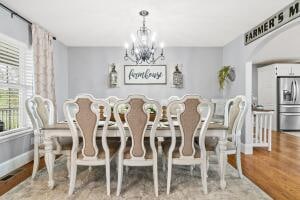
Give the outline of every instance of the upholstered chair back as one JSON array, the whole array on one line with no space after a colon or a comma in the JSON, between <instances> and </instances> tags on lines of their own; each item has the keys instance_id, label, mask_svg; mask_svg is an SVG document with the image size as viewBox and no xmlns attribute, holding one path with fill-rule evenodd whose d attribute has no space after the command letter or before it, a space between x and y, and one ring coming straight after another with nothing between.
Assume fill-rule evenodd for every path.
<instances>
[{"instance_id":1,"label":"upholstered chair back","mask_svg":"<svg viewBox=\"0 0 300 200\"><path fill-rule=\"evenodd\" d=\"M83 146L82 151L83 159L87 159L89 160L93 159L97 159L97 155L100 153L98 147L96 143L96 136L98 127L99 117L99 106L104 106L105 115L108 116L104 124L102 136L102 143L104 151L108 150L106 137L108 122L109 118L111 114L111 110L109 104L104 100L99 100L95 99L92 95L87 94L83 94L78 96L73 100L69 100L64 103L64 112L70 128L71 130L73 142L72 153L77 151L79 143L78 137L82 136L83 140Z\"/></svg>"},{"instance_id":2,"label":"upholstered chair back","mask_svg":"<svg viewBox=\"0 0 300 200\"><path fill-rule=\"evenodd\" d=\"M227 101L225 108L225 120L224 125L229 127L229 131L232 136L232 139L234 143L235 143L240 140L241 130L244 123L245 116L247 108L247 104L246 97L240 95Z\"/></svg>"},{"instance_id":3,"label":"upholstered chair back","mask_svg":"<svg viewBox=\"0 0 300 200\"><path fill-rule=\"evenodd\" d=\"M54 107L52 101L48 99L42 97L38 95L35 95L31 98L27 99L25 103L26 107L26 110L31 121L32 125L34 129L40 129L49 125L52 125L54 122Z\"/></svg>"},{"instance_id":4,"label":"upholstered chair back","mask_svg":"<svg viewBox=\"0 0 300 200\"><path fill-rule=\"evenodd\" d=\"M135 159L146 159L145 155L146 155L145 141L144 140L146 132L150 134L150 144L153 154L157 152L155 146L155 141L154 143L155 135L155 131L158 125L159 119L161 115L161 110L160 105L157 101L151 100L142 95L130 95L127 99L118 101L115 105L114 110L114 115L116 119L119 129L121 133L121 144L120 151L123 152L126 144L126 137L131 135L130 154L130 158ZM154 108L155 112L155 119L149 131L147 128L150 124L150 112L149 107ZM125 125L121 120L119 113L120 107L126 107L125 116Z\"/></svg>"},{"instance_id":5,"label":"upholstered chair back","mask_svg":"<svg viewBox=\"0 0 300 200\"><path fill-rule=\"evenodd\" d=\"M180 131L181 137L180 143L179 151L180 157L194 157L197 152L198 156L200 152L195 151L195 138L199 138L199 145L201 150L201 154L205 152L205 147L204 143L205 135L207 128L212 116L213 110L213 105L209 102L202 99L198 96L194 95L185 95L182 99L176 100L170 102L167 107L167 111L168 119L172 133L172 139L171 143L170 152L174 150L176 142L176 138L175 135L176 131ZM171 110L175 106L181 109L176 109L176 120L172 119L172 115Z\"/></svg>"}]
</instances>

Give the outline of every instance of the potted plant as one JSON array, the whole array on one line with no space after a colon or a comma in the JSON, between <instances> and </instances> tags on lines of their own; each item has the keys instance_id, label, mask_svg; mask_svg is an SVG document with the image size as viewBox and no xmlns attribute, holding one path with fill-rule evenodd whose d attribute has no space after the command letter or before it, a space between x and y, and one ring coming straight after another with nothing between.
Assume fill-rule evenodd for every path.
<instances>
[{"instance_id":1,"label":"potted plant","mask_svg":"<svg viewBox=\"0 0 300 200\"><path fill-rule=\"evenodd\" d=\"M218 73L218 78L220 89L223 90L225 86L226 81L231 80L229 81L234 81L236 76L235 74L235 70L230 66L225 66L221 68Z\"/></svg>"}]
</instances>

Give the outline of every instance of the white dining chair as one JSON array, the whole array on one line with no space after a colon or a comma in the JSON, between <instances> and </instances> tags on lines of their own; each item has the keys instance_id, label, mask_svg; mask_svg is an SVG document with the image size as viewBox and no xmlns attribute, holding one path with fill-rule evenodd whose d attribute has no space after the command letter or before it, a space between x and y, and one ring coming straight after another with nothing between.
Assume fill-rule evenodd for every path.
<instances>
[{"instance_id":1,"label":"white dining chair","mask_svg":"<svg viewBox=\"0 0 300 200\"><path fill-rule=\"evenodd\" d=\"M45 153L44 136L41 129L55 124L54 121L54 107L52 101L46 98L44 98L38 95L34 95L34 96L26 100L25 105L26 110L32 125L34 133L34 161L32 173L32 179L34 179L38 170L39 166L40 156L44 155ZM67 161L68 177L70 173L70 157L71 143L60 143L58 138L54 138L54 146L53 155L67 155Z\"/></svg>"},{"instance_id":2,"label":"white dining chair","mask_svg":"<svg viewBox=\"0 0 300 200\"><path fill-rule=\"evenodd\" d=\"M121 99L115 96L110 96L105 99L109 104L110 106L114 106L117 101Z\"/></svg>"},{"instance_id":3,"label":"white dining chair","mask_svg":"<svg viewBox=\"0 0 300 200\"><path fill-rule=\"evenodd\" d=\"M226 152L225 150L226 155L231 155L235 155L237 168L238 169L239 177L242 178L243 176L241 162L241 133L243 125L245 120L245 116L247 109L247 104L246 97L241 95L240 95L227 101L225 106L224 125L228 127L227 139L228 139L226 147ZM218 150L217 146L218 144L218 140L214 138L207 138L206 141L206 147L208 151L217 153L218 155Z\"/></svg>"},{"instance_id":4,"label":"white dining chair","mask_svg":"<svg viewBox=\"0 0 300 200\"><path fill-rule=\"evenodd\" d=\"M118 101L114 108L114 116L116 117L116 121L119 128L121 140L121 145L118 157L118 173L117 196L120 195L123 176L123 166L153 166L153 175L154 183L155 195L158 196L158 180L157 157L157 148L155 144L155 132L158 125L161 114L160 104L157 101L151 100L142 95L130 95L127 99ZM150 123L150 111L146 108L150 105L156 107L156 114L155 119L153 123L151 123L151 128L149 131L147 128ZM119 107L126 105L128 108L125 114L125 123L122 122L119 113ZM145 141L145 135L148 131L150 136L149 140ZM131 137L126 141L127 136Z\"/></svg>"},{"instance_id":5,"label":"white dining chair","mask_svg":"<svg viewBox=\"0 0 300 200\"><path fill-rule=\"evenodd\" d=\"M185 95L182 99L173 101L168 104L167 109L167 114L172 136L171 140L167 140L162 143L163 151L167 160L168 164L167 183L167 194L171 193L170 192L172 171L172 165L188 165L192 166L196 165L200 165L201 171L201 176L204 194L207 194L207 181L206 158L206 152L204 140L207 129L212 116L213 110L213 105L209 102L202 99L198 96L194 95ZM182 109L176 109L176 120L172 119L171 107L176 106ZM207 107L205 116L201 111L201 107ZM176 131L180 132L180 136L181 140L176 139ZM195 140L198 140L199 145L195 145ZM173 123L179 123L177 125Z\"/></svg>"},{"instance_id":6,"label":"white dining chair","mask_svg":"<svg viewBox=\"0 0 300 200\"><path fill-rule=\"evenodd\" d=\"M107 195L110 195L110 162L114 157L116 155L120 145L120 143L114 140L112 141L108 140L107 136L107 132L108 124L111 114L111 109L109 104L104 100L99 100L95 99L92 95L87 94L83 94L78 96L73 100L69 100L64 103L64 113L71 131L73 143L72 147L71 156L71 170L69 190L69 195L72 195L75 188L77 169L77 165L88 166L96 166L105 165L106 173ZM100 105L104 107L106 119L102 131L101 140L96 140L99 118L99 109L98 109ZM83 145L82 149L78 152L79 146L79 139L82 135ZM72 111L70 108L75 106L76 109Z\"/></svg>"},{"instance_id":7,"label":"white dining chair","mask_svg":"<svg viewBox=\"0 0 300 200\"><path fill-rule=\"evenodd\" d=\"M170 108L170 112L172 116L176 115L177 113L177 111L176 110L181 108L181 106L179 105L174 105ZM173 101L175 100L179 100L181 98L177 96L170 96L168 99L168 104Z\"/></svg>"}]
</instances>

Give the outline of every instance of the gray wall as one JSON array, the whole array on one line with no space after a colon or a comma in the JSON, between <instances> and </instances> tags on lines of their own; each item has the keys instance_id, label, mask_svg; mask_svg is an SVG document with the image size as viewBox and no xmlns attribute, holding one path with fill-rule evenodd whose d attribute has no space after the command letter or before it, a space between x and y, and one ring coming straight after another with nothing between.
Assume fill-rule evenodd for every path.
<instances>
[{"instance_id":1,"label":"gray wall","mask_svg":"<svg viewBox=\"0 0 300 200\"><path fill-rule=\"evenodd\" d=\"M57 105L57 115L59 121L64 120L63 108L63 104L64 102L68 97L68 48L60 42L59 41L55 41L54 46L54 56L53 60L54 64L55 82L56 101Z\"/></svg>"},{"instance_id":2,"label":"gray wall","mask_svg":"<svg viewBox=\"0 0 300 200\"><path fill-rule=\"evenodd\" d=\"M69 67L69 97L73 97L80 93L90 93L98 97L106 97L110 95L125 97L129 94L138 93L144 94L152 98L161 99L165 99L172 95L178 95L180 96L189 93L196 93L207 98L220 97L220 93L217 80L217 72L222 64L222 48L210 48L176 47L168 48L165 50L166 56L166 60L161 64L167 64L168 69L176 64L182 64L184 77L184 88L182 89L171 88L170 84L166 85L138 85L134 86L123 85L123 80L118 88L109 88L107 79L109 71L108 68L109 64L114 63L118 64L118 69L122 69L125 62L123 61L124 49L116 47L69 47L68 51ZM119 72L120 76L124 74Z\"/></svg>"},{"instance_id":3,"label":"gray wall","mask_svg":"<svg viewBox=\"0 0 300 200\"><path fill-rule=\"evenodd\" d=\"M257 65L254 64L252 70L252 96L255 97L256 97L256 102L257 104L258 90L258 76Z\"/></svg>"},{"instance_id":4,"label":"gray wall","mask_svg":"<svg viewBox=\"0 0 300 200\"><path fill-rule=\"evenodd\" d=\"M31 41L30 31L29 28L28 24L16 17L12 18L10 17L10 13L9 13L1 8L0 9L0 33L4 34L19 41L26 43L24 44L30 45Z\"/></svg>"}]
</instances>

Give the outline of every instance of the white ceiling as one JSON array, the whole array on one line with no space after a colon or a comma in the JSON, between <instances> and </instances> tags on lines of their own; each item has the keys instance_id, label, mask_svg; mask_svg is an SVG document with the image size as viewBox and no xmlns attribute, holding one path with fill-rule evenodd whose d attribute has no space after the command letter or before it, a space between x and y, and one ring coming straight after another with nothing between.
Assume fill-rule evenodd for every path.
<instances>
[{"instance_id":1,"label":"white ceiling","mask_svg":"<svg viewBox=\"0 0 300 200\"><path fill-rule=\"evenodd\" d=\"M157 33L157 39L164 42L166 46L223 46L276 12L294 0L182 0L21 0L0 0L4 4L30 20L39 24L54 34L60 41L69 46L123 46L126 41L130 41L130 34L135 32L137 28L141 25L141 18L137 13L144 8L151 12L146 25L151 29Z\"/></svg>"}]
</instances>

